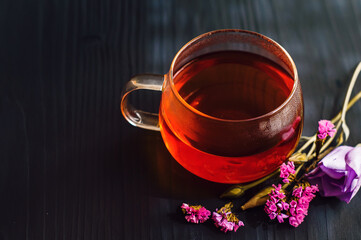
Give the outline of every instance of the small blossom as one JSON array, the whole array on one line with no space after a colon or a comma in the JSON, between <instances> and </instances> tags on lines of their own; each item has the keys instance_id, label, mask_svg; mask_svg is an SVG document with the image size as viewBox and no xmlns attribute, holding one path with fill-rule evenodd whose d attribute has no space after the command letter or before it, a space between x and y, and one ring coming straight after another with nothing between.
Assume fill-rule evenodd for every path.
<instances>
[{"instance_id":1,"label":"small blossom","mask_svg":"<svg viewBox=\"0 0 361 240\"><path fill-rule=\"evenodd\" d=\"M305 196L303 196L298 200L299 204L308 204L306 203L310 202L310 198Z\"/></svg>"},{"instance_id":2,"label":"small blossom","mask_svg":"<svg viewBox=\"0 0 361 240\"><path fill-rule=\"evenodd\" d=\"M279 199L282 199L286 197L284 193L283 192L279 192L278 195Z\"/></svg>"},{"instance_id":3,"label":"small blossom","mask_svg":"<svg viewBox=\"0 0 361 240\"><path fill-rule=\"evenodd\" d=\"M305 213L304 208L300 207L299 207L297 208L296 209L296 213L297 215L302 214L304 214Z\"/></svg>"},{"instance_id":4,"label":"small blossom","mask_svg":"<svg viewBox=\"0 0 361 240\"><path fill-rule=\"evenodd\" d=\"M279 213L281 214L277 215L277 221L278 219L279 223L283 223L285 221L283 219L290 217L289 216L283 213Z\"/></svg>"},{"instance_id":5,"label":"small blossom","mask_svg":"<svg viewBox=\"0 0 361 240\"><path fill-rule=\"evenodd\" d=\"M297 187L299 188L295 188L293 191L292 195L299 198L302 196L302 192L303 188L301 187Z\"/></svg>"},{"instance_id":6,"label":"small blossom","mask_svg":"<svg viewBox=\"0 0 361 240\"><path fill-rule=\"evenodd\" d=\"M297 208L291 207L289 211L291 216L296 216L296 210L295 209Z\"/></svg>"},{"instance_id":7,"label":"small blossom","mask_svg":"<svg viewBox=\"0 0 361 240\"><path fill-rule=\"evenodd\" d=\"M277 216L278 215L274 212L273 212L269 214L270 219L272 220L276 218Z\"/></svg>"},{"instance_id":8,"label":"small blossom","mask_svg":"<svg viewBox=\"0 0 361 240\"><path fill-rule=\"evenodd\" d=\"M289 204L288 203L283 201L282 204L282 209L287 211L289 208Z\"/></svg>"},{"instance_id":9,"label":"small blossom","mask_svg":"<svg viewBox=\"0 0 361 240\"><path fill-rule=\"evenodd\" d=\"M296 218L299 223L302 223L304 219L305 215L303 214L300 214L296 215Z\"/></svg>"},{"instance_id":10,"label":"small blossom","mask_svg":"<svg viewBox=\"0 0 361 240\"><path fill-rule=\"evenodd\" d=\"M324 139L328 136L333 137L336 132L336 129L333 128L335 127L334 125L331 121L327 120L321 120L317 123L319 124L318 131L318 135L317 135L319 139Z\"/></svg>"},{"instance_id":11,"label":"small blossom","mask_svg":"<svg viewBox=\"0 0 361 240\"><path fill-rule=\"evenodd\" d=\"M277 186L274 184L272 185L276 191L280 191L282 186L280 185L282 184L278 184Z\"/></svg>"},{"instance_id":12,"label":"small blossom","mask_svg":"<svg viewBox=\"0 0 361 240\"><path fill-rule=\"evenodd\" d=\"M184 214L186 214L185 218L188 222L197 223L202 223L209 219L210 214L211 214L209 210L200 205L194 206L189 206L188 204L184 203L183 203L181 207L182 210Z\"/></svg>"},{"instance_id":13,"label":"small blossom","mask_svg":"<svg viewBox=\"0 0 361 240\"><path fill-rule=\"evenodd\" d=\"M290 206L293 208L295 208L297 204L298 203L294 200L293 200L290 202Z\"/></svg>"},{"instance_id":14,"label":"small blossom","mask_svg":"<svg viewBox=\"0 0 361 240\"><path fill-rule=\"evenodd\" d=\"M269 210L272 212L274 212L278 209L277 208L275 204L273 204L269 206Z\"/></svg>"},{"instance_id":15,"label":"small blossom","mask_svg":"<svg viewBox=\"0 0 361 240\"><path fill-rule=\"evenodd\" d=\"M296 217L293 216L289 218L289 224L295 227L298 227L300 223L298 221Z\"/></svg>"}]
</instances>

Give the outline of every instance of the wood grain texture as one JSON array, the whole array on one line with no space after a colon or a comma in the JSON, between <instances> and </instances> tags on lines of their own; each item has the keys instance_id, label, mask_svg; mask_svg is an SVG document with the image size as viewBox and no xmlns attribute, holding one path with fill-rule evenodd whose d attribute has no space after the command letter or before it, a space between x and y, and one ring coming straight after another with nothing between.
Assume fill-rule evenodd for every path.
<instances>
[{"instance_id":1,"label":"wood grain texture","mask_svg":"<svg viewBox=\"0 0 361 240\"><path fill-rule=\"evenodd\" d=\"M101 0L62 0L42 1L4 0L0 3L0 197L0 240L25 239L29 240L50 239L62 240L123 239L353 239L360 239L361 196L357 195L348 205L335 199L318 198L312 202L309 214L303 224L296 229L288 226L269 222L261 209L253 209L241 214L246 226L236 233L223 234L209 223L201 225L192 225L185 222L178 208L182 202L201 203L213 210L225 203L217 198L226 186L208 182L191 175L175 162L165 148L159 133L131 127L122 117L119 108L121 88L134 74L147 72L164 73L168 71L172 59L181 46L197 35L211 30L225 28L240 28L260 32L279 42L292 56L298 68L305 98L305 136L313 133L320 118L330 118L340 109L351 72L361 58L361 2L356 0L343 1L333 0L308 1L260 0L197 1L155 0ZM352 132L348 144L353 145L361 141L361 106L359 102L349 113L347 121ZM155 111L159 103L159 94L142 92L131 99L136 106ZM361 90L359 82L355 89ZM241 198L236 204L247 200Z\"/></svg>"}]
</instances>

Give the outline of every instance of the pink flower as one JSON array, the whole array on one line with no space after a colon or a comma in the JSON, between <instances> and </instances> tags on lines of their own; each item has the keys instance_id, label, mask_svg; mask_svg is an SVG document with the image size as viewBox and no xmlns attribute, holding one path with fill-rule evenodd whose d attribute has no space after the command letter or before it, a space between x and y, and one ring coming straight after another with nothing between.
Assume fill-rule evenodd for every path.
<instances>
[{"instance_id":1,"label":"pink flower","mask_svg":"<svg viewBox=\"0 0 361 240\"><path fill-rule=\"evenodd\" d=\"M296 218L299 224L301 224L303 221L305 217L305 215L303 214L298 214L297 213Z\"/></svg>"},{"instance_id":2,"label":"pink flower","mask_svg":"<svg viewBox=\"0 0 361 240\"><path fill-rule=\"evenodd\" d=\"M186 214L185 218L188 222L197 223L198 223L198 220L196 216L192 213L193 214L187 215Z\"/></svg>"},{"instance_id":3,"label":"pink flower","mask_svg":"<svg viewBox=\"0 0 361 240\"><path fill-rule=\"evenodd\" d=\"M295 227L298 227L299 223L300 224L296 218L297 217L293 217L293 216L289 218L289 224Z\"/></svg>"},{"instance_id":4,"label":"pink flower","mask_svg":"<svg viewBox=\"0 0 361 240\"><path fill-rule=\"evenodd\" d=\"M223 218L222 215L217 213L218 212L213 212L212 217L213 220L217 222L220 222L222 219Z\"/></svg>"},{"instance_id":5,"label":"pink flower","mask_svg":"<svg viewBox=\"0 0 361 240\"><path fill-rule=\"evenodd\" d=\"M278 218L277 219L279 223L283 223L285 218L289 218L289 224L295 227L299 226L300 222L301 224L308 213L309 203L315 196L314 192L318 191L318 187L313 185L307 186L310 183L306 182L302 182L295 186L291 194L289 194L287 199L285 194L281 191L281 187L273 185L275 189L269 194L270 198L273 197L277 200L276 204L268 199L266 203L265 210L271 220Z\"/></svg>"},{"instance_id":6,"label":"pink flower","mask_svg":"<svg viewBox=\"0 0 361 240\"><path fill-rule=\"evenodd\" d=\"M312 197L311 199L308 197L302 196L298 201L299 204L306 204L312 200Z\"/></svg>"},{"instance_id":7,"label":"pink flower","mask_svg":"<svg viewBox=\"0 0 361 240\"><path fill-rule=\"evenodd\" d=\"M286 179L283 179L284 184L285 183L289 183L289 179L288 178L284 178Z\"/></svg>"},{"instance_id":8,"label":"pink flower","mask_svg":"<svg viewBox=\"0 0 361 240\"><path fill-rule=\"evenodd\" d=\"M336 129L334 129L335 126L333 125L331 121L327 120L321 120L317 123L319 124L318 131L318 138L320 139L324 139L328 136L333 137L336 132Z\"/></svg>"},{"instance_id":9,"label":"pink flower","mask_svg":"<svg viewBox=\"0 0 361 240\"><path fill-rule=\"evenodd\" d=\"M274 204L278 202L277 198L274 196L270 196L270 202L274 203Z\"/></svg>"},{"instance_id":10,"label":"pink flower","mask_svg":"<svg viewBox=\"0 0 361 240\"><path fill-rule=\"evenodd\" d=\"M240 220L233 222L235 221L228 220L229 217L227 216L231 213L224 213L220 214L216 212L213 212L212 218L215 222L215 226L218 227L220 227L220 230L225 232L230 231L237 231L237 230L240 226L244 226L244 224L242 221L238 221Z\"/></svg>"},{"instance_id":11,"label":"pink flower","mask_svg":"<svg viewBox=\"0 0 361 240\"><path fill-rule=\"evenodd\" d=\"M294 200L293 200L290 202L290 206L293 208L295 208L297 204L298 203Z\"/></svg>"},{"instance_id":12,"label":"pink flower","mask_svg":"<svg viewBox=\"0 0 361 240\"><path fill-rule=\"evenodd\" d=\"M277 216L278 215L274 212L273 212L269 214L270 219L272 220L276 218Z\"/></svg>"},{"instance_id":13,"label":"pink flower","mask_svg":"<svg viewBox=\"0 0 361 240\"><path fill-rule=\"evenodd\" d=\"M295 209L297 208L291 207L289 211L291 215L292 216L296 216L296 210Z\"/></svg>"},{"instance_id":14,"label":"pink flower","mask_svg":"<svg viewBox=\"0 0 361 240\"><path fill-rule=\"evenodd\" d=\"M283 182L285 183L289 183L289 179L288 179L290 175L290 174L294 174L295 172L294 167L295 169L294 163L291 161L290 160L287 164L283 163L280 167L280 177L283 178Z\"/></svg>"},{"instance_id":15,"label":"pink flower","mask_svg":"<svg viewBox=\"0 0 361 240\"><path fill-rule=\"evenodd\" d=\"M279 184L277 186L273 184L274 185L272 185L275 190L276 192L277 190L277 192L281 190L282 186L283 185Z\"/></svg>"},{"instance_id":16,"label":"pink flower","mask_svg":"<svg viewBox=\"0 0 361 240\"><path fill-rule=\"evenodd\" d=\"M185 203L183 203L181 207L181 208L186 210L187 213L190 213L188 212L189 210L189 205Z\"/></svg>"},{"instance_id":17,"label":"pink flower","mask_svg":"<svg viewBox=\"0 0 361 240\"><path fill-rule=\"evenodd\" d=\"M299 198L302 196L302 192L303 188L301 186L299 187L294 189L292 195Z\"/></svg>"},{"instance_id":18,"label":"pink flower","mask_svg":"<svg viewBox=\"0 0 361 240\"><path fill-rule=\"evenodd\" d=\"M288 178L289 177L289 173L287 172L282 172L281 170L280 177L283 178Z\"/></svg>"},{"instance_id":19,"label":"pink flower","mask_svg":"<svg viewBox=\"0 0 361 240\"><path fill-rule=\"evenodd\" d=\"M269 210L272 212L274 212L278 209L277 208L275 204L273 204L269 206Z\"/></svg>"},{"instance_id":20,"label":"pink flower","mask_svg":"<svg viewBox=\"0 0 361 240\"><path fill-rule=\"evenodd\" d=\"M220 228L220 230L225 232L230 231L234 231L236 232L240 226L244 226L244 223L237 218L231 211L232 206L233 207L232 203L228 203L223 207L219 210L216 209L216 212L213 212L212 217L214 221L215 226Z\"/></svg>"},{"instance_id":21,"label":"pink flower","mask_svg":"<svg viewBox=\"0 0 361 240\"><path fill-rule=\"evenodd\" d=\"M301 207L297 207L299 208L296 208L296 214L298 215L306 213L305 212L304 208Z\"/></svg>"},{"instance_id":22,"label":"pink flower","mask_svg":"<svg viewBox=\"0 0 361 240\"><path fill-rule=\"evenodd\" d=\"M281 203L282 207L282 209L287 211L289 208L289 204L286 202L282 201Z\"/></svg>"},{"instance_id":23,"label":"pink flower","mask_svg":"<svg viewBox=\"0 0 361 240\"><path fill-rule=\"evenodd\" d=\"M288 170L291 174L294 174L295 172L295 167L294 162L290 161L289 161L287 166Z\"/></svg>"},{"instance_id":24,"label":"pink flower","mask_svg":"<svg viewBox=\"0 0 361 240\"><path fill-rule=\"evenodd\" d=\"M234 226L234 228L235 233L237 231L239 227L244 226L244 223L241 221L239 221L238 224L234 224L233 228Z\"/></svg>"},{"instance_id":25,"label":"pink flower","mask_svg":"<svg viewBox=\"0 0 361 240\"><path fill-rule=\"evenodd\" d=\"M278 219L279 223L283 223L285 221L283 219L290 217L289 216L285 214L281 213L278 215L277 216L277 221Z\"/></svg>"},{"instance_id":26,"label":"pink flower","mask_svg":"<svg viewBox=\"0 0 361 240\"><path fill-rule=\"evenodd\" d=\"M286 197L284 193L283 192L279 192L278 194L278 198L281 199L282 199Z\"/></svg>"},{"instance_id":27,"label":"pink flower","mask_svg":"<svg viewBox=\"0 0 361 240\"><path fill-rule=\"evenodd\" d=\"M211 214L209 210L200 205L194 206L189 206L188 204L184 203L183 203L181 207L184 214L186 214L185 218L188 222L197 223L202 223L209 219L210 214Z\"/></svg>"}]
</instances>

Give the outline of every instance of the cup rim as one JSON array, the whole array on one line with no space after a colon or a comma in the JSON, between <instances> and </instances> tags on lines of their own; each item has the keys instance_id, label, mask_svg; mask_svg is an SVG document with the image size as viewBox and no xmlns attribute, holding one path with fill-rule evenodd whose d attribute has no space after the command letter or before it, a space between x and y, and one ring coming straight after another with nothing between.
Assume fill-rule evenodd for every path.
<instances>
[{"instance_id":1,"label":"cup rim","mask_svg":"<svg viewBox=\"0 0 361 240\"><path fill-rule=\"evenodd\" d=\"M209 119L217 121L233 123L248 122L257 120L271 116L283 109L285 105L287 105L295 94L299 81L298 76L297 69L293 60L287 51L278 43L272 39L263 35L259 33L247 30L239 29L219 29L202 34L194 38L185 44L177 53L172 61L169 73L170 77L170 85L172 90L174 94L181 103L190 110L196 114ZM244 119L224 119L215 117L202 112L193 107L189 104L182 98L177 90L174 85L173 70L176 62L180 54L189 46L205 37L217 34L228 33L230 32L237 33L243 33L255 36L270 42L280 49L283 53L290 61L294 76L294 81L292 90L289 94L286 100L276 108L271 111L261 115L252 118Z\"/></svg>"}]
</instances>

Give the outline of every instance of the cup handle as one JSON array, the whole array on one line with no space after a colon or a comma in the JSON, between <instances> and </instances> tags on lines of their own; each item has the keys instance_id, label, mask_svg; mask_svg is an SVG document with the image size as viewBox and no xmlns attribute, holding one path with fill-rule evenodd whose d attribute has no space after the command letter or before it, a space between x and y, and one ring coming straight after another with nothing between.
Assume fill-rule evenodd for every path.
<instances>
[{"instance_id":1,"label":"cup handle","mask_svg":"<svg viewBox=\"0 0 361 240\"><path fill-rule=\"evenodd\" d=\"M142 75L138 75L133 77L126 85L122 92L121 97L121 102L120 106L122 114L128 122L134 126L142 128L156 131L160 131L159 122L159 117L158 113L151 113L136 109L128 102L128 97L130 93L136 90L142 89L147 90L162 91L162 87L164 79L164 75L147 74Z\"/></svg>"}]
</instances>

